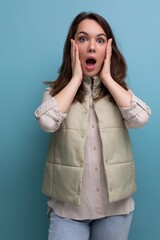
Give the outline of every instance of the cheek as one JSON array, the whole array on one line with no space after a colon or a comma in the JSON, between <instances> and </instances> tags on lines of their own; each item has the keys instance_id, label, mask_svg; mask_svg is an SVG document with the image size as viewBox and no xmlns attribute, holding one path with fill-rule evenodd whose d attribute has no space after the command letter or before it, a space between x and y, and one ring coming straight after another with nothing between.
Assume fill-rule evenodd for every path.
<instances>
[{"instance_id":1,"label":"cheek","mask_svg":"<svg viewBox=\"0 0 160 240\"><path fill-rule=\"evenodd\" d=\"M99 55L99 58L98 56L99 61L98 61L100 65L103 65L104 64L105 56L106 58L104 51Z\"/></svg>"},{"instance_id":2,"label":"cheek","mask_svg":"<svg viewBox=\"0 0 160 240\"><path fill-rule=\"evenodd\" d=\"M81 45L77 45L79 54L79 59L82 60L84 55L84 49Z\"/></svg>"},{"instance_id":3,"label":"cheek","mask_svg":"<svg viewBox=\"0 0 160 240\"><path fill-rule=\"evenodd\" d=\"M101 54L101 60L103 63L106 57L106 47L102 49Z\"/></svg>"},{"instance_id":4,"label":"cheek","mask_svg":"<svg viewBox=\"0 0 160 240\"><path fill-rule=\"evenodd\" d=\"M83 50L83 46L79 44L77 44L78 50L80 54Z\"/></svg>"}]
</instances>

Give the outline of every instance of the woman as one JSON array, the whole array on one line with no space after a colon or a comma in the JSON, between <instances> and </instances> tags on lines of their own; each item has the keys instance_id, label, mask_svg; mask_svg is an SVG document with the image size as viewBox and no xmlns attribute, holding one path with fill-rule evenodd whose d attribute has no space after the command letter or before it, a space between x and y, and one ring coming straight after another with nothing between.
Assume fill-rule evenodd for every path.
<instances>
[{"instance_id":1,"label":"woman","mask_svg":"<svg viewBox=\"0 0 160 240\"><path fill-rule=\"evenodd\" d=\"M48 240L100 240L127 240L134 208L134 203L132 196L136 189L134 163L129 136L127 128L137 128L141 127L147 123L151 114L150 109L144 102L134 95L125 82L126 72L126 65L125 60L118 48L112 31L106 20L101 16L95 13L90 13L82 12L76 16L71 25L65 43L62 63L57 80L53 82L49 82L50 87L46 89L42 103L38 108L35 113L41 128L47 132L54 132L50 145L44 173L43 192L49 196L48 204L50 220L49 233Z\"/></svg>"}]
</instances>

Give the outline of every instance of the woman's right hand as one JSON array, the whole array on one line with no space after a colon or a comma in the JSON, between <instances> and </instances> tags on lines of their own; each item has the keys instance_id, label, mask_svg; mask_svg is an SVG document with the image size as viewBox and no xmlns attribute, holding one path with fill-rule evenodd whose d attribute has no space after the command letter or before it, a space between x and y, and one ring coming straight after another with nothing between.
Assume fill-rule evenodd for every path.
<instances>
[{"instance_id":1,"label":"woman's right hand","mask_svg":"<svg viewBox=\"0 0 160 240\"><path fill-rule=\"evenodd\" d=\"M79 53L78 48L74 40L72 38L71 40L71 57L72 73L72 78L75 79L79 80L81 83L83 79L83 73L80 60L79 57Z\"/></svg>"},{"instance_id":2,"label":"woman's right hand","mask_svg":"<svg viewBox=\"0 0 160 240\"><path fill-rule=\"evenodd\" d=\"M72 77L68 83L58 94L54 96L58 106L59 106L60 111L63 113L67 113L71 105L78 90L80 86L83 79L83 73L80 60L79 57L79 53L78 48L73 39L71 39L71 57L72 73Z\"/></svg>"}]
</instances>

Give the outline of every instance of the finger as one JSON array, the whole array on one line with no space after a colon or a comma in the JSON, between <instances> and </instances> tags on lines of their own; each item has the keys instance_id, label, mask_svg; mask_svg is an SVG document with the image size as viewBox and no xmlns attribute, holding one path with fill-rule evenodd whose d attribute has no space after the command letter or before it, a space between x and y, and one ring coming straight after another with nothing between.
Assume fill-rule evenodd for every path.
<instances>
[{"instance_id":1,"label":"finger","mask_svg":"<svg viewBox=\"0 0 160 240\"><path fill-rule=\"evenodd\" d=\"M79 52L78 47L75 43L75 53L76 61L80 60L79 59Z\"/></svg>"},{"instance_id":2,"label":"finger","mask_svg":"<svg viewBox=\"0 0 160 240\"><path fill-rule=\"evenodd\" d=\"M75 54L74 51L75 53L74 46L74 41L75 40L71 39L71 58L73 62Z\"/></svg>"},{"instance_id":3,"label":"finger","mask_svg":"<svg viewBox=\"0 0 160 240\"><path fill-rule=\"evenodd\" d=\"M109 39L107 45L107 57L110 61L111 58L112 52L112 39Z\"/></svg>"}]
</instances>

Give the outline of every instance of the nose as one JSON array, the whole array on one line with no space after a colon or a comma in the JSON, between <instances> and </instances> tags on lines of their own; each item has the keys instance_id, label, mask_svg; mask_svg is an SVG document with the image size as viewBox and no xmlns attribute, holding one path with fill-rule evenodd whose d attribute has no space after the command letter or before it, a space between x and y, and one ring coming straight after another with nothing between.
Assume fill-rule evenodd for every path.
<instances>
[{"instance_id":1,"label":"nose","mask_svg":"<svg viewBox=\"0 0 160 240\"><path fill-rule=\"evenodd\" d=\"M95 44L94 40L91 40L88 45L88 52L95 52Z\"/></svg>"}]
</instances>

